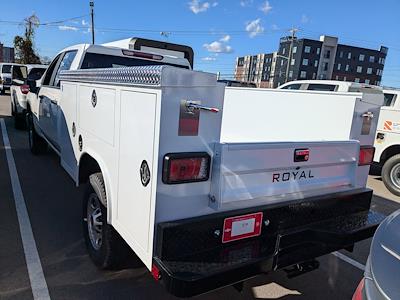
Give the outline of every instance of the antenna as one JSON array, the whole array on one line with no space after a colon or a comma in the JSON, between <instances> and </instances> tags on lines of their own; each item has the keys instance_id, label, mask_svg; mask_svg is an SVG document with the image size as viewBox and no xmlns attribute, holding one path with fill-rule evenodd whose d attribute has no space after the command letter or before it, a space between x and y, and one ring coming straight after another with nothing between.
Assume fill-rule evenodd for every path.
<instances>
[{"instance_id":1,"label":"antenna","mask_svg":"<svg viewBox=\"0 0 400 300\"><path fill-rule=\"evenodd\" d=\"M91 22L91 26L92 40L92 44L96 43L95 42L94 24L94 1L92 0L90 2L90 6Z\"/></svg>"}]
</instances>

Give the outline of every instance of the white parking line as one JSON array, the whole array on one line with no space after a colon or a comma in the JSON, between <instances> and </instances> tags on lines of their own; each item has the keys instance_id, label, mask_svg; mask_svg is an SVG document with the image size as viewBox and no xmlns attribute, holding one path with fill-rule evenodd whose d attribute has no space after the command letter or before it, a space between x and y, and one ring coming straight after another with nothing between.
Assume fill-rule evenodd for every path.
<instances>
[{"instance_id":1,"label":"white parking line","mask_svg":"<svg viewBox=\"0 0 400 300\"><path fill-rule=\"evenodd\" d=\"M350 264L364 272L365 270L365 265L362 264L343 254L339 252L332 252L333 255L342 260Z\"/></svg>"},{"instance_id":2,"label":"white parking line","mask_svg":"<svg viewBox=\"0 0 400 300\"><path fill-rule=\"evenodd\" d=\"M29 217L22 191L15 163L4 119L0 119L1 128L6 155L12 187L21 236L25 257L27 267L31 286L33 297L36 300L49 300L50 297L46 281L44 275L40 259L33 234Z\"/></svg>"}]
</instances>

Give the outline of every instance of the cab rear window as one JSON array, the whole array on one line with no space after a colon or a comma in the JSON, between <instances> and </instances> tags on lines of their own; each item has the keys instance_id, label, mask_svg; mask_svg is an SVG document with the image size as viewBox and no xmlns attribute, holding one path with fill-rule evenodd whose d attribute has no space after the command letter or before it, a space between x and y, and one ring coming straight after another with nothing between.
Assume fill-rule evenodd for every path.
<instances>
[{"instance_id":1,"label":"cab rear window","mask_svg":"<svg viewBox=\"0 0 400 300\"><path fill-rule=\"evenodd\" d=\"M12 74L11 73L11 65L3 65L2 68L1 72L4 73Z\"/></svg>"},{"instance_id":2,"label":"cab rear window","mask_svg":"<svg viewBox=\"0 0 400 300\"><path fill-rule=\"evenodd\" d=\"M168 65L176 67L188 69L190 67L186 66L178 65L156 61L141 59L134 58L130 57L116 56L103 54L93 53L86 53L80 69L110 68L115 68L135 66L163 65Z\"/></svg>"},{"instance_id":3,"label":"cab rear window","mask_svg":"<svg viewBox=\"0 0 400 300\"><path fill-rule=\"evenodd\" d=\"M290 84L292 85L288 85L281 88L281 89L294 90L300 90L301 86L301 84Z\"/></svg>"},{"instance_id":4,"label":"cab rear window","mask_svg":"<svg viewBox=\"0 0 400 300\"><path fill-rule=\"evenodd\" d=\"M337 85L321 84L309 84L307 90L324 91L336 91Z\"/></svg>"}]
</instances>

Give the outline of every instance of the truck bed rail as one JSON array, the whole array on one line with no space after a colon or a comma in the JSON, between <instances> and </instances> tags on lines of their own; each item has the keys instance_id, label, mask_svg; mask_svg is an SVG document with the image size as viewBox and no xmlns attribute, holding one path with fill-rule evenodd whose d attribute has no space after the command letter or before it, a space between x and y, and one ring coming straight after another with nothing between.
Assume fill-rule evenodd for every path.
<instances>
[{"instance_id":1,"label":"truck bed rail","mask_svg":"<svg viewBox=\"0 0 400 300\"><path fill-rule=\"evenodd\" d=\"M69 71L61 71L59 77L60 80L65 81L79 82L96 83L107 83L129 85L138 85L161 86L161 76L163 68L168 66L157 65L155 66L142 66L132 67L110 68L84 69Z\"/></svg>"}]
</instances>

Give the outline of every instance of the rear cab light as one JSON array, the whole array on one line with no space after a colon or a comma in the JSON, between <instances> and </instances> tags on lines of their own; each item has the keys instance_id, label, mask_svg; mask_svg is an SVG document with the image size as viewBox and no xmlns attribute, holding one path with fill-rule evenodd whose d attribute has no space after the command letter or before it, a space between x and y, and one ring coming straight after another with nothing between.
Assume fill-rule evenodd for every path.
<instances>
[{"instance_id":1,"label":"rear cab light","mask_svg":"<svg viewBox=\"0 0 400 300\"><path fill-rule=\"evenodd\" d=\"M367 165L371 165L373 161L375 150L376 149L372 146L361 146L360 148L358 165L361 166Z\"/></svg>"},{"instance_id":2,"label":"rear cab light","mask_svg":"<svg viewBox=\"0 0 400 300\"><path fill-rule=\"evenodd\" d=\"M159 61L163 60L164 57L161 55L154 54L142 52L129 50L122 50L123 55L129 56L142 58L155 60L159 60Z\"/></svg>"},{"instance_id":3,"label":"rear cab light","mask_svg":"<svg viewBox=\"0 0 400 300\"><path fill-rule=\"evenodd\" d=\"M206 181L209 179L210 167L211 158L209 154L205 152L193 152L189 153L171 153L164 156L163 168L162 181L166 184L178 184L185 183Z\"/></svg>"}]
</instances>

